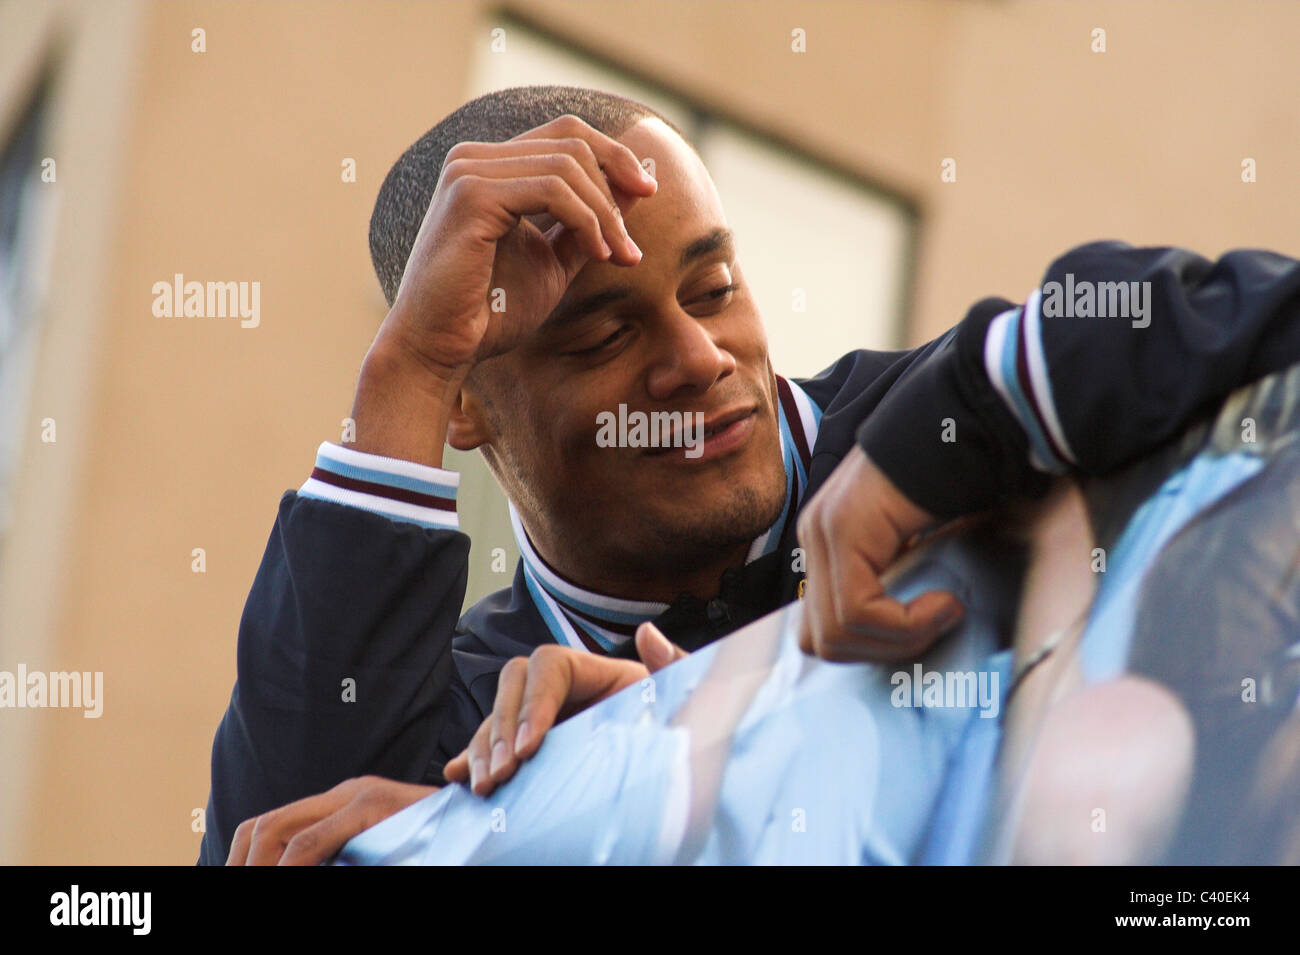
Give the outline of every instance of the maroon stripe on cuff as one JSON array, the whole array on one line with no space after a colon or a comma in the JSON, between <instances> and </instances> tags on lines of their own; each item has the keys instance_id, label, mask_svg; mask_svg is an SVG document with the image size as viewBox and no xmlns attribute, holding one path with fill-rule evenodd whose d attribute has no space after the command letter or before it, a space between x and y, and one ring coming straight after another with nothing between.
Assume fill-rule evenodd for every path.
<instances>
[{"instance_id":1,"label":"maroon stripe on cuff","mask_svg":"<svg viewBox=\"0 0 1300 955\"><path fill-rule=\"evenodd\" d=\"M322 482L345 489L369 494L433 509L455 512L455 499L438 497L407 489L343 476L315 466L310 477Z\"/></svg>"}]
</instances>

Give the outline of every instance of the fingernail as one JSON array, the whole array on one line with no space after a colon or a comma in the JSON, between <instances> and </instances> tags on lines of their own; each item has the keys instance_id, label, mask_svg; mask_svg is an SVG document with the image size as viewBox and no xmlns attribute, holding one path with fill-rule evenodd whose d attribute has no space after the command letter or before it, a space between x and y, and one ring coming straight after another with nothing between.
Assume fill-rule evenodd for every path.
<instances>
[{"instance_id":1,"label":"fingernail","mask_svg":"<svg viewBox=\"0 0 1300 955\"><path fill-rule=\"evenodd\" d=\"M474 760L471 769L471 778L470 785L472 790L477 790L481 781L485 781L489 775L487 761L481 758Z\"/></svg>"},{"instance_id":2,"label":"fingernail","mask_svg":"<svg viewBox=\"0 0 1300 955\"><path fill-rule=\"evenodd\" d=\"M628 235L626 243L629 253L633 255L639 261L643 256L642 252L634 241Z\"/></svg>"},{"instance_id":3,"label":"fingernail","mask_svg":"<svg viewBox=\"0 0 1300 955\"><path fill-rule=\"evenodd\" d=\"M492 748L489 775L494 777L500 769L506 765L508 761L508 753L506 741L502 739L497 741Z\"/></svg>"},{"instance_id":4,"label":"fingernail","mask_svg":"<svg viewBox=\"0 0 1300 955\"><path fill-rule=\"evenodd\" d=\"M516 736L514 745L516 753L523 749L530 736L531 730L529 724L525 721L520 724Z\"/></svg>"},{"instance_id":5,"label":"fingernail","mask_svg":"<svg viewBox=\"0 0 1300 955\"><path fill-rule=\"evenodd\" d=\"M657 183L657 180L652 176L644 165L638 164L639 171L643 180L649 183Z\"/></svg>"},{"instance_id":6,"label":"fingernail","mask_svg":"<svg viewBox=\"0 0 1300 955\"><path fill-rule=\"evenodd\" d=\"M605 258L609 258L612 254L612 249L602 236L601 240L601 244Z\"/></svg>"}]
</instances>

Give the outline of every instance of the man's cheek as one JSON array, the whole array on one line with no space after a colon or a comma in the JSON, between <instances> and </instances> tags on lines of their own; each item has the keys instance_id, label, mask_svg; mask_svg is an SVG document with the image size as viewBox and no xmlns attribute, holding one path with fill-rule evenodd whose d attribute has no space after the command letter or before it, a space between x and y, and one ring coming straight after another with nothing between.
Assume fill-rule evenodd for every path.
<instances>
[{"instance_id":1,"label":"man's cheek","mask_svg":"<svg viewBox=\"0 0 1300 955\"><path fill-rule=\"evenodd\" d=\"M733 346L733 352L738 358L742 355L754 361L759 368L767 364L768 346L765 327L758 312L752 308L736 313L734 322L729 325L727 337Z\"/></svg>"},{"instance_id":2,"label":"man's cheek","mask_svg":"<svg viewBox=\"0 0 1300 955\"><path fill-rule=\"evenodd\" d=\"M547 426L560 438L557 442L558 451L564 461L575 462L593 463L598 466L609 461L617 452L616 447L607 447L599 424L597 415L594 411L587 417L567 416L551 421Z\"/></svg>"}]
</instances>

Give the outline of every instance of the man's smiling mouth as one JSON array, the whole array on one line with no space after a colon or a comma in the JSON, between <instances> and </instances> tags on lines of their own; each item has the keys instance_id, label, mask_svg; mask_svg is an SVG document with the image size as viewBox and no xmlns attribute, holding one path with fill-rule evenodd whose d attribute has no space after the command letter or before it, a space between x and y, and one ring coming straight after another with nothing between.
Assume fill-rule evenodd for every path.
<instances>
[{"instance_id":1,"label":"man's smiling mouth","mask_svg":"<svg viewBox=\"0 0 1300 955\"><path fill-rule=\"evenodd\" d=\"M675 431L667 447L649 448L643 451L644 456L678 462L694 462L710 460L733 453L741 448L753 433L758 408L753 405L717 413L711 418L705 420L702 432L691 435L684 434L682 430Z\"/></svg>"}]
</instances>

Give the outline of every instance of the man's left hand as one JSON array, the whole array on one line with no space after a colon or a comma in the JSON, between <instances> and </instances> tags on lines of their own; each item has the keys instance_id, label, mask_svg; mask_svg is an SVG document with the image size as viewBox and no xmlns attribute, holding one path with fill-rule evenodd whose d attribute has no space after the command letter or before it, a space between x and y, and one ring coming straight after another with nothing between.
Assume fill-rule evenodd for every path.
<instances>
[{"instance_id":1,"label":"man's left hand","mask_svg":"<svg viewBox=\"0 0 1300 955\"><path fill-rule=\"evenodd\" d=\"M832 661L898 662L920 656L961 619L963 608L954 594L931 590L906 604L886 595L879 579L914 534L935 522L932 516L911 502L858 446L853 448L799 515L797 531L805 556L807 576L800 636L800 649Z\"/></svg>"}]
</instances>

